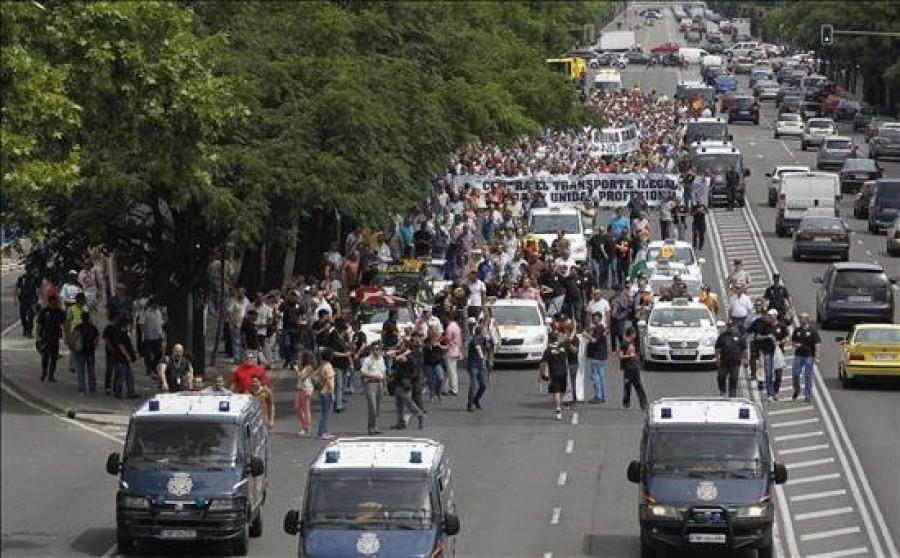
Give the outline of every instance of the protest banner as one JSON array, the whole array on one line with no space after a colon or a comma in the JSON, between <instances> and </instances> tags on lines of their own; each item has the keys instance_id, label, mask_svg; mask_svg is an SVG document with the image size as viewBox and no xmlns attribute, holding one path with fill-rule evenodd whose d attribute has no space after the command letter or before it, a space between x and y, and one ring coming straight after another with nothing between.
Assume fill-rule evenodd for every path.
<instances>
[{"instance_id":1,"label":"protest banner","mask_svg":"<svg viewBox=\"0 0 900 558\"><path fill-rule=\"evenodd\" d=\"M601 156L624 155L632 152L638 149L640 144L638 131L634 123L627 126L619 128L607 128L597 129L595 128L591 130L591 141L592 145L591 156Z\"/></svg>"},{"instance_id":2,"label":"protest banner","mask_svg":"<svg viewBox=\"0 0 900 558\"><path fill-rule=\"evenodd\" d=\"M591 197L602 207L612 207L625 206L636 193L640 191L650 207L657 206L664 200L672 196L680 199L683 194L683 187L680 182L680 177L675 174L632 174L547 175L531 177L526 176L512 177L494 177L479 175L462 175L453 177L458 186L470 185L482 194L488 191L496 184L502 185L508 193L520 195L532 190L543 194L548 206L573 206L580 205L586 197Z\"/></svg>"}]
</instances>

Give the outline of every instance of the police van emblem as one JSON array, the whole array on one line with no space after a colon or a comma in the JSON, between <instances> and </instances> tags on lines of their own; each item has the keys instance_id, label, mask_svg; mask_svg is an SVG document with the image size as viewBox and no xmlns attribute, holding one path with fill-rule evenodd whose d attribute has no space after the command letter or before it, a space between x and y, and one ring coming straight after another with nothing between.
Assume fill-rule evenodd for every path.
<instances>
[{"instance_id":1,"label":"police van emblem","mask_svg":"<svg viewBox=\"0 0 900 558\"><path fill-rule=\"evenodd\" d=\"M710 501L716 499L718 496L718 488L713 482L707 481L701 481L697 487L696 495L699 500Z\"/></svg>"},{"instance_id":2,"label":"police van emblem","mask_svg":"<svg viewBox=\"0 0 900 558\"><path fill-rule=\"evenodd\" d=\"M362 533L357 541L356 547L358 552L363 555L372 555L378 552L380 548L380 542L376 533Z\"/></svg>"},{"instance_id":3,"label":"police van emblem","mask_svg":"<svg viewBox=\"0 0 900 558\"><path fill-rule=\"evenodd\" d=\"M189 494L193 487L193 481L188 473L174 473L172 477L169 480L167 486L167 490L172 494L176 496L183 496Z\"/></svg>"}]
</instances>

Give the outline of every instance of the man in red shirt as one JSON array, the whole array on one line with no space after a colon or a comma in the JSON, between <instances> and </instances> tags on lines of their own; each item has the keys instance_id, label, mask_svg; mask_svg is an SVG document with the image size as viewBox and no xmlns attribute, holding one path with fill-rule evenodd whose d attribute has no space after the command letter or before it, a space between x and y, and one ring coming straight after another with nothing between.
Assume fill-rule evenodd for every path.
<instances>
[{"instance_id":1,"label":"man in red shirt","mask_svg":"<svg viewBox=\"0 0 900 558\"><path fill-rule=\"evenodd\" d=\"M243 363L236 367L231 381L230 388L232 392L241 394L248 393L252 385L252 381L253 377L258 375L262 380L262 384L267 387L269 386L269 381L264 367L258 364L257 359L257 355L255 351L245 351Z\"/></svg>"}]
</instances>

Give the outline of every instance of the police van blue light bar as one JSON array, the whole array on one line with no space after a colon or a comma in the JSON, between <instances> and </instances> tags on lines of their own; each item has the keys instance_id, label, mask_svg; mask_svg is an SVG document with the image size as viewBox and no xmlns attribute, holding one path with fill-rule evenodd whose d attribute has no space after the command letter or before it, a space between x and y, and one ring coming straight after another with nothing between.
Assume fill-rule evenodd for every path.
<instances>
[{"instance_id":1,"label":"police van blue light bar","mask_svg":"<svg viewBox=\"0 0 900 558\"><path fill-rule=\"evenodd\" d=\"M739 419L748 420L750 417L750 409L748 408L740 408L739 411Z\"/></svg>"},{"instance_id":2,"label":"police van blue light bar","mask_svg":"<svg viewBox=\"0 0 900 558\"><path fill-rule=\"evenodd\" d=\"M672 417L672 408L668 407L663 407L665 408L661 408L661 418L664 419L671 419Z\"/></svg>"},{"instance_id":3,"label":"police van blue light bar","mask_svg":"<svg viewBox=\"0 0 900 558\"><path fill-rule=\"evenodd\" d=\"M414 450L410 452L410 463L415 463L419 464L422 463L422 452L418 450Z\"/></svg>"},{"instance_id":4,"label":"police van blue light bar","mask_svg":"<svg viewBox=\"0 0 900 558\"><path fill-rule=\"evenodd\" d=\"M327 450L325 456L325 463L337 463L339 459L340 452L336 450Z\"/></svg>"},{"instance_id":5,"label":"police van blue light bar","mask_svg":"<svg viewBox=\"0 0 900 558\"><path fill-rule=\"evenodd\" d=\"M160 405L160 404L159 400L153 399L151 399L148 403L148 410L151 411L159 411Z\"/></svg>"},{"instance_id":6,"label":"police van blue light bar","mask_svg":"<svg viewBox=\"0 0 900 558\"><path fill-rule=\"evenodd\" d=\"M226 412L230 411L230 401L224 400L219 402L219 404L218 408L220 412Z\"/></svg>"}]
</instances>

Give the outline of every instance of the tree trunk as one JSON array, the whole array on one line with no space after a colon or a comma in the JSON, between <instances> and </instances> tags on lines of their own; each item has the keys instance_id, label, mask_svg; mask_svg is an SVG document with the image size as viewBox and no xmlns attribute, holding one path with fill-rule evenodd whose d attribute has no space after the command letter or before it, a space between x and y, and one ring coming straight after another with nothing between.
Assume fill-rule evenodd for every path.
<instances>
[{"instance_id":1,"label":"tree trunk","mask_svg":"<svg viewBox=\"0 0 900 558\"><path fill-rule=\"evenodd\" d=\"M206 339L204 323L205 305L202 297L199 291L195 291L189 298L192 329L190 337L193 356L192 362L194 363L196 373L202 375L205 367L205 355Z\"/></svg>"},{"instance_id":2,"label":"tree trunk","mask_svg":"<svg viewBox=\"0 0 900 558\"><path fill-rule=\"evenodd\" d=\"M298 248L299 228L300 222L298 217L292 224L288 242L286 249L281 280L277 282L279 287L284 284L293 276Z\"/></svg>"},{"instance_id":3,"label":"tree trunk","mask_svg":"<svg viewBox=\"0 0 900 558\"><path fill-rule=\"evenodd\" d=\"M192 362L203 362L196 360L196 356L193 352L193 297L191 292L179 288L172 291L168 300L168 339L169 346L179 343L185 347L185 353L191 356Z\"/></svg>"},{"instance_id":4,"label":"tree trunk","mask_svg":"<svg viewBox=\"0 0 900 558\"><path fill-rule=\"evenodd\" d=\"M219 343L222 336L222 331L224 326L225 310L224 312L225 270L225 259L220 257L219 276L217 280L219 284L218 291L218 297L214 304L218 310L217 315L215 334L211 353L210 366L214 368L216 364L216 360L218 352Z\"/></svg>"}]
</instances>

